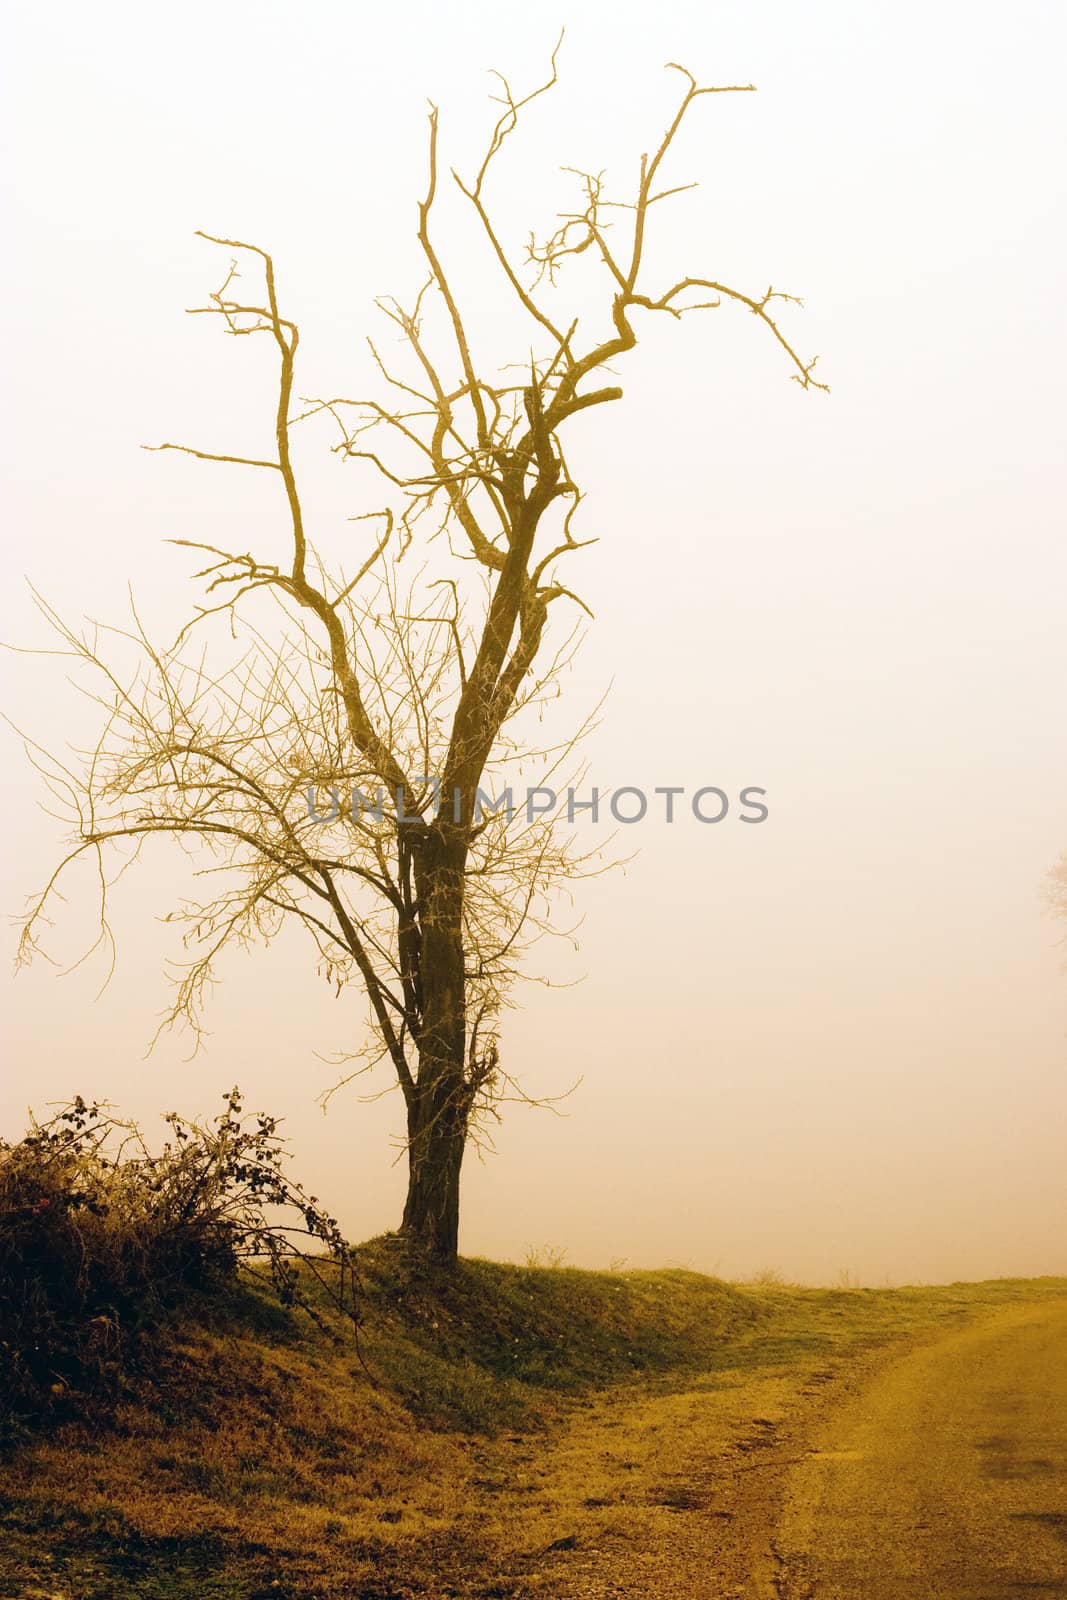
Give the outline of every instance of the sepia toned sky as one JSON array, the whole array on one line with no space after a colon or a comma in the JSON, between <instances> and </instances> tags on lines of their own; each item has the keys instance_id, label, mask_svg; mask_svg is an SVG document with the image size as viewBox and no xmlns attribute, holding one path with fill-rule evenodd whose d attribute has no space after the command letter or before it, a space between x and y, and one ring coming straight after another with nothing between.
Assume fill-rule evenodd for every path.
<instances>
[{"instance_id":1,"label":"sepia toned sky","mask_svg":"<svg viewBox=\"0 0 1067 1600\"><path fill-rule=\"evenodd\" d=\"M1064 14L1057 4L872 3L441 3L74 4L9 6L6 63L3 638L25 646L48 643L24 577L65 615L124 619L130 583L142 617L164 633L186 613L188 562L164 540L224 536L242 550L276 511L256 475L139 449L164 438L236 453L268 447L271 414L259 356L183 311L217 287L227 264L194 230L253 240L273 251L285 302L301 327L302 394L365 388L374 296L418 290L415 203L424 186L426 100L441 104L442 164L472 171L493 120L491 67L532 86L565 22L559 88L536 107L501 167L492 197L511 238L545 226L575 195L564 166L603 170L624 189L673 110L678 84L660 63L682 60L702 81L759 88L700 102L673 155L669 178L701 185L664 208L652 259L668 284L689 273L805 297L782 318L833 394L803 394L756 319L726 307L689 320L645 319L639 348L617 370L626 395L580 433L585 529L601 538L570 576L597 615L567 688L578 716L612 687L587 755L597 785L765 787L771 815L761 827L650 819L624 832L628 867L575 889L576 936L550 945L505 1025L506 1066L535 1095L577 1090L554 1112L509 1106L494 1155L465 1171L462 1249L508 1259L551 1245L577 1264L686 1265L735 1277L769 1267L811 1282L892 1282L1067 1272L1067 976L1041 880L1067 845L1067 540L1064 536ZM0 1132L18 1134L27 1110L81 1091L151 1120L160 1111L210 1112L231 1084L289 1121L296 1167L355 1237L395 1225L404 1193L396 1096L362 1104L353 1088L317 1105L364 1025L359 996L332 997L295 939L226 963L208 1015L208 1049L187 1062L188 1040L167 1037L146 1062L174 934L157 921L188 885L182 860L159 851L114 896L119 966L103 994L99 962L61 979L43 962L5 984ZM16 737L3 736L3 906L13 917L54 864L58 838ZM4 708L46 746L87 738L93 714L47 657L4 660ZM454 207L442 217L443 248L473 302L480 349L496 364L525 358L494 309L491 262ZM368 486L321 447L306 454L323 545L343 552ZM54 938L60 962L80 953L92 883L79 878Z\"/></svg>"}]
</instances>

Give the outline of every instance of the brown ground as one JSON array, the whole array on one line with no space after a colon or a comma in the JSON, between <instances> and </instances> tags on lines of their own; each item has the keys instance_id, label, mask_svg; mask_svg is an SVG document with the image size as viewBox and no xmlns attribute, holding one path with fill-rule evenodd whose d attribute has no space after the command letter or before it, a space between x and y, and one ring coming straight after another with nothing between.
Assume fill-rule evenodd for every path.
<instances>
[{"instance_id":1,"label":"brown ground","mask_svg":"<svg viewBox=\"0 0 1067 1600\"><path fill-rule=\"evenodd\" d=\"M495 1510L546 1553L528 1562L521 1593L565 1600L605 1600L608 1596L681 1600L1005 1600L1025 1594L1067 1595L1067 1301L999 1310L962 1332L919 1335L884 1350L760 1378L744 1373L664 1398L616 1402L575 1423L547 1455L515 1446ZM559 1539L575 1541L569 1548L549 1549Z\"/></svg>"},{"instance_id":2,"label":"brown ground","mask_svg":"<svg viewBox=\"0 0 1067 1600\"><path fill-rule=\"evenodd\" d=\"M818 1435L818 1450L792 1471L775 1547L781 1564L775 1592L785 1600L899 1600L941 1600L1012 1600L1022 1594L1067 1595L1067 1302L1043 1307L1018 1308L895 1360L849 1404L830 1412Z\"/></svg>"},{"instance_id":3,"label":"brown ground","mask_svg":"<svg viewBox=\"0 0 1067 1600\"><path fill-rule=\"evenodd\" d=\"M408 1390L418 1381L439 1410L448 1379L452 1405L487 1414L482 1428L418 1420L393 1385L370 1389L361 1371L314 1340L274 1343L252 1335L201 1335L181 1388L123 1409L110 1428L63 1431L20 1450L0 1468L0 1600L608 1600L1005 1600L1025 1594L1067 1595L1067 1282L1058 1279L912 1290L814 1291L771 1286L748 1295L686 1276L634 1282L660 1312L651 1322L639 1305L620 1321L626 1356L672 1309L691 1349L689 1325L711 1328L699 1369L644 1373L606 1388L530 1398L509 1423L499 1396L515 1396L468 1358L425 1371L409 1348ZM549 1273L536 1280L539 1295L558 1294L569 1332L556 1361L584 1361L625 1287L621 1279ZM402 1329L383 1329L378 1357L400 1349ZM604 1295L577 1334L577 1313L598 1285ZM546 1320L535 1355L557 1323Z\"/></svg>"}]
</instances>

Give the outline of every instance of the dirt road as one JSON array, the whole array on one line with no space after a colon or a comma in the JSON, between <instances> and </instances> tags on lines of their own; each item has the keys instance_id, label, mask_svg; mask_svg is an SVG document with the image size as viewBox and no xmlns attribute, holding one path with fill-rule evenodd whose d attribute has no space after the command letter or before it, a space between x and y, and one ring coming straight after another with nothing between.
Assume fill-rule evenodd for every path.
<instances>
[{"instance_id":1,"label":"dirt road","mask_svg":"<svg viewBox=\"0 0 1067 1600\"><path fill-rule=\"evenodd\" d=\"M895 1360L849 1403L834 1411L812 1441L814 1449L789 1475L772 1551L768 1593L786 1600L1017 1600L1022 1594L1067 1596L1067 1303L1013 1308L975 1326L929 1343Z\"/></svg>"},{"instance_id":2,"label":"dirt road","mask_svg":"<svg viewBox=\"0 0 1067 1600\"><path fill-rule=\"evenodd\" d=\"M782 1361L743 1363L673 1392L602 1397L543 1447L515 1439L497 1504L519 1557L502 1554L500 1568L516 1585L457 1591L537 1596L537 1600L1016 1600L1025 1596L1067 1596L1067 1297L1035 1285L1035 1296L1006 1304L958 1297L968 1316L963 1326L916 1322L893 1339L781 1348ZM863 1294L832 1305L847 1329L859 1326Z\"/></svg>"}]
</instances>

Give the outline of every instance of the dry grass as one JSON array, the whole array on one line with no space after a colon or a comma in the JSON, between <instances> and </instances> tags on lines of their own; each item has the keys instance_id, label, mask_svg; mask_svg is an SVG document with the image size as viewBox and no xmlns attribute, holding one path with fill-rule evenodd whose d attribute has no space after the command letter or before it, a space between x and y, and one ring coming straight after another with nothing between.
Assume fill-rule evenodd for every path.
<instances>
[{"instance_id":1,"label":"dry grass","mask_svg":"<svg viewBox=\"0 0 1067 1600\"><path fill-rule=\"evenodd\" d=\"M467 1262L449 1283L412 1273L394 1246L365 1247L360 1264L368 1307L361 1340L374 1385L351 1350L250 1295L217 1312L213 1324L171 1329L154 1378L126 1397L106 1431L71 1424L17 1450L0 1471L0 1597L44 1594L77 1600L384 1600L390 1596L672 1593L670 1571L702 1508L703 1560L727 1571L759 1450L787 1437L794 1420L858 1354L896 1336L954 1323L1005 1300L1067 1293L1063 1281L908 1290L737 1289L687 1272L602 1274ZM625 1592L603 1587L613 1569L629 1573Z\"/></svg>"}]
</instances>

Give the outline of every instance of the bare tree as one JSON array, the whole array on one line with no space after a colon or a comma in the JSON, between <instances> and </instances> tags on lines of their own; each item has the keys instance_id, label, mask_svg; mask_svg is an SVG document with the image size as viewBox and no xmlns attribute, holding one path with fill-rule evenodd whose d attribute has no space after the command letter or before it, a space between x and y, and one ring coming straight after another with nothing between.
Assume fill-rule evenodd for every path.
<instances>
[{"instance_id":1,"label":"bare tree","mask_svg":"<svg viewBox=\"0 0 1067 1600\"><path fill-rule=\"evenodd\" d=\"M1047 897L1050 910L1065 922L1067 922L1067 854L1066 852L1048 874Z\"/></svg>"},{"instance_id":2,"label":"bare tree","mask_svg":"<svg viewBox=\"0 0 1067 1600\"><path fill-rule=\"evenodd\" d=\"M280 565L255 553L197 543L202 598L173 646L157 650L137 622L128 632L142 659L131 680L110 663L102 630L78 634L50 612L66 649L104 676L105 728L82 769L43 762L74 823L69 849L27 917L22 951L35 951L61 874L87 852L99 861L101 941L111 943L105 908L111 851L124 868L148 837L170 835L194 847L216 890L177 908L191 957L179 970L170 1019L196 1023L217 959L228 946L265 941L294 921L311 936L323 974L337 984L360 983L368 996L376 1059L389 1059L406 1104L409 1183L402 1233L444 1262L457 1255L461 1161L472 1130L513 1086L500 1065L498 1025L524 947L551 923L554 890L584 865L552 818L485 808L485 787L532 747L519 715L550 692L575 635L549 648L549 618L558 606L585 608L562 569L584 543L573 526L582 494L565 453L572 418L622 398L610 366L636 345L639 314L673 317L732 303L769 331L801 388L823 388L775 319L783 293L747 294L709 277L684 275L668 285L647 285L646 240L654 208L691 185L664 185L663 167L683 121L701 98L752 86L703 87L681 66L677 109L626 200L610 199L602 175L577 173L578 201L545 239L531 238L522 262L504 242L489 207L490 182L526 107L556 85L556 58L546 82L519 99L500 78L499 114L477 173L453 178L524 325L528 354L516 365L486 366L469 332L460 285L439 256L434 221L440 186L437 109L429 114L429 173L416 233L428 276L413 305L379 301L407 353L399 371L370 346L380 379L379 397L294 401L299 329L281 310L272 257L255 244L203 235L233 254L229 275L204 308L232 336L265 335L277 352L273 452L258 459L168 443L157 447L276 474L287 508L290 550ZM381 487L368 550L351 573L326 571L310 540L291 442L295 425L327 418L341 457L367 463ZM558 314L563 269L586 252L599 266L604 327L587 335L577 318ZM217 630L220 618L242 646L221 671L190 648L194 630ZM345 813L327 830L304 798L310 789L319 805L336 790ZM281 610L281 626L261 609L267 600ZM544 753L565 761L571 742ZM349 808L353 790L369 804Z\"/></svg>"}]
</instances>

